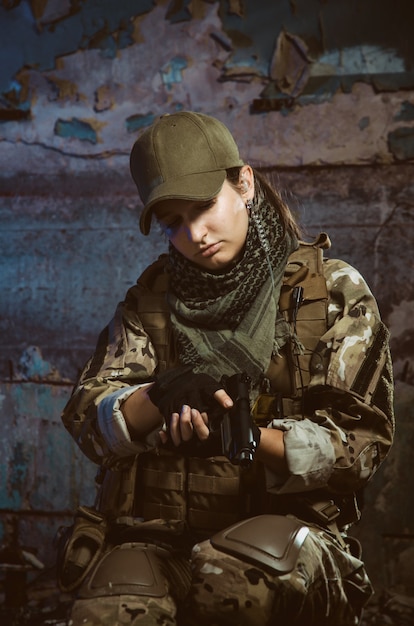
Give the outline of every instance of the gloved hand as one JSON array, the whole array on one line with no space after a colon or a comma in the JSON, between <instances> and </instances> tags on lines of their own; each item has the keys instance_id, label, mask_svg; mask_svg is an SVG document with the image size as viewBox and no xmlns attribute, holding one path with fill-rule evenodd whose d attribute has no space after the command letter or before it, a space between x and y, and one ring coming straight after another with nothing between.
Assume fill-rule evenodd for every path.
<instances>
[{"instance_id":1,"label":"gloved hand","mask_svg":"<svg viewBox=\"0 0 414 626\"><path fill-rule=\"evenodd\" d=\"M226 410L214 399L214 393L223 387L222 383L217 381L207 374L193 373L191 366L181 366L164 372L158 376L154 385L148 390L148 395L152 403L156 405L166 420L168 440L163 444L168 448L187 456L209 457L223 454L222 450L221 433L219 423ZM207 412L209 421L210 436L206 439L200 440L195 434L189 441L183 441L178 445L174 444L169 433L170 419L173 412L181 414L183 405L187 405L193 409L197 409L200 413Z\"/></svg>"},{"instance_id":2,"label":"gloved hand","mask_svg":"<svg viewBox=\"0 0 414 626\"><path fill-rule=\"evenodd\" d=\"M152 403L157 406L161 414L169 421L172 413L180 413L183 405L187 405L201 412L207 412L210 417L224 411L214 397L214 393L222 388L222 384L206 374L193 373L191 366L181 366L166 371L160 374L156 379L155 384L148 390L148 395Z\"/></svg>"}]
</instances>

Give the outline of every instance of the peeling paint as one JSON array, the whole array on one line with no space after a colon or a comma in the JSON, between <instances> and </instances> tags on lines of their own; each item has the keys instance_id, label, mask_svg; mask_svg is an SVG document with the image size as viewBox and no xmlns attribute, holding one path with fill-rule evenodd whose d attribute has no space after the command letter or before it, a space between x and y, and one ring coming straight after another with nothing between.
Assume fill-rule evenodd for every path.
<instances>
[{"instance_id":1,"label":"peeling paint","mask_svg":"<svg viewBox=\"0 0 414 626\"><path fill-rule=\"evenodd\" d=\"M308 54L308 48L305 42L299 37L285 31L282 31L278 38L274 55L270 67L270 77L275 83L278 89L282 92L294 97L300 94L309 77L311 60Z\"/></svg>"},{"instance_id":2,"label":"peeling paint","mask_svg":"<svg viewBox=\"0 0 414 626\"><path fill-rule=\"evenodd\" d=\"M157 115L150 113L146 115L137 115L131 116L127 118L125 123L127 129L129 133L135 132L151 125Z\"/></svg>"},{"instance_id":3,"label":"peeling paint","mask_svg":"<svg viewBox=\"0 0 414 626\"><path fill-rule=\"evenodd\" d=\"M31 346L24 351L19 360L18 369L15 374L15 379L20 380L51 380L58 378L58 374L51 364L43 359L40 348L36 346Z\"/></svg>"},{"instance_id":4,"label":"peeling paint","mask_svg":"<svg viewBox=\"0 0 414 626\"><path fill-rule=\"evenodd\" d=\"M31 458L32 454L29 450L29 447L21 442L16 442L15 447L14 445L12 456L9 462L8 473L8 498L9 508L20 508L22 505L25 497L27 486L27 481L28 471L31 464ZM0 508L6 508L5 503L0 503Z\"/></svg>"},{"instance_id":5,"label":"peeling paint","mask_svg":"<svg viewBox=\"0 0 414 626\"><path fill-rule=\"evenodd\" d=\"M414 127L400 127L388 134L388 143L390 151L396 159L401 161L414 158Z\"/></svg>"},{"instance_id":6,"label":"peeling paint","mask_svg":"<svg viewBox=\"0 0 414 626\"><path fill-rule=\"evenodd\" d=\"M0 93L8 92L14 76L24 66L37 67L40 71L54 69L55 59L68 54L80 48L93 47L101 48L105 53L114 58L115 51L133 43L131 18L152 10L154 6L152 0L125 0L115 3L108 0L88 0L74 4L68 16L64 9L57 22L50 24L44 24L42 29L36 29L36 19L25 2L8 10L0 5L0 39L2 43L2 66L0 70Z\"/></svg>"},{"instance_id":7,"label":"peeling paint","mask_svg":"<svg viewBox=\"0 0 414 626\"><path fill-rule=\"evenodd\" d=\"M389 322L393 338L398 338L408 331L412 331L413 327L414 304L414 300L409 301L403 300L398 303L398 307L393 308L393 309L389 316Z\"/></svg>"},{"instance_id":8,"label":"peeling paint","mask_svg":"<svg viewBox=\"0 0 414 626\"><path fill-rule=\"evenodd\" d=\"M240 17L244 17L246 12L245 8L245 4L244 0L229 0L228 5L228 14L231 15L236 15Z\"/></svg>"},{"instance_id":9,"label":"peeling paint","mask_svg":"<svg viewBox=\"0 0 414 626\"><path fill-rule=\"evenodd\" d=\"M95 93L95 99L94 110L97 112L102 112L111 109L114 103L112 95L111 88L109 85L103 85L97 89Z\"/></svg>"},{"instance_id":10,"label":"peeling paint","mask_svg":"<svg viewBox=\"0 0 414 626\"><path fill-rule=\"evenodd\" d=\"M169 61L160 71L163 83L166 85L167 89L171 89L173 84L182 82L182 76L183 70L187 68L188 64L187 59L181 56L176 56Z\"/></svg>"},{"instance_id":11,"label":"peeling paint","mask_svg":"<svg viewBox=\"0 0 414 626\"><path fill-rule=\"evenodd\" d=\"M301 50L309 49L312 60L310 69L311 77L323 75L348 76L348 81L341 83L342 87L350 86L362 75L379 89L397 88L399 83L407 89L406 81L414 49L408 29L410 25L403 7L391 6L384 0L370 0L357 9L344 0L340 0L333 6L326 2L316 10L315 3L300 3L296 6L286 0L271 5L265 0L222 0L216 4L219 8L225 35L231 42L231 53L223 67L222 79L238 80L242 67L245 75L266 77L273 81L272 57L278 40L287 31L292 41L300 42ZM96 49L101 51L103 58L116 59L118 52L146 39L136 32L137 18L154 10L154 2L126 0L115 4L109 1L86 0L80 4L32 2L32 12L25 3L21 3L8 10L0 6L0 35L6 61L0 69L0 93L11 93L13 80L22 68L31 67L43 71L54 69L59 58L83 49ZM196 18L202 20L207 2L184 0L170 0L163 17L173 26L178 22L188 22ZM22 109L31 105L21 94L17 104L8 103L6 109ZM356 19L358 22L358 37L354 35ZM355 41L359 37L359 46Z\"/></svg>"},{"instance_id":12,"label":"peeling paint","mask_svg":"<svg viewBox=\"0 0 414 626\"><path fill-rule=\"evenodd\" d=\"M71 7L72 3L71 0L30 0L30 3L34 17L38 26L42 26L53 23L71 14Z\"/></svg>"},{"instance_id":13,"label":"peeling paint","mask_svg":"<svg viewBox=\"0 0 414 626\"><path fill-rule=\"evenodd\" d=\"M359 120L358 125L361 131L367 128L370 124L370 120L369 116L365 116Z\"/></svg>"},{"instance_id":14,"label":"peeling paint","mask_svg":"<svg viewBox=\"0 0 414 626\"><path fill-rule=\"evenodd\" d=\"M2 147L6 168L37 172L46 161L41 156L53 151L55 158L48 160L48 172L65 173L69 165L74 170L121 167L130 150L130 134L141 130L141 120L149 111L155 115L191 107L217 115L232 128L249 126L250 141L240 138L245 157L267 166L317 165L323 163L387 163L398 160L387 143L388 133L394 131L399 121L394 119L402 93L394 100L375 96L381 83L394 90L404 78L407 86L411 65L403 63L410 53L411 43L404 49L392 44L396 35L378 24L377 14L386 15L383 0L378 0L371 32L367 19L372 0L361 10L365 20L357 38L349 27L354 8L339 0L338 6L324 2L316 12L315 2L293 4L286 0L271 4L263 0L235 2L214 1L139 3L133 11L131 2L124 0L111 12L107 3L100 3L101 11L97 11L96 0L85 0L76 14L72 12L36 32L36 44L28 43L32 60L25 59L14 79L16 88L0 99L0 120L2 124ZM178 24L171 22L167 15L189 9L192 17ZM39 48L50 54L50 67L38 62ZM280 141L275 135L279 120L285 135L290 134L289 141ZM322 132L313 132L315 116L327 122ZM59 47L55 38L57 29L70 47L66 49ZM349 139L346 146L340 143L344 132L338 133L338 118ZM401 23L403 13L397 10L394 17L396 25ZM19 29L23 27L13 9L6 14L15 16ZM250 125L246 118L252 113L259 113ZM22 159L17 155L25 146L29 148ZM332 36L335 27L339 28L337 42ZM268 141L276 143L275 151L268 148ZM370 125L360 121L369 116ZM33 26L33 15L26 18ZM16 153L15 163L8 157ZM360 41L366 33L370 39Z\"/></svg>"},{"instance_id":15,"label":"peeling paint","mask_svg":"<svg viewBox=\"0 0 414 626\"><path fill-rule=\"evenodd\" d=\"M59 101L64 101L75 102L81 100L82 96L79 92L78 87L76 83L70 80L65 79L61 79L53 75L49 75L47 79L56 94L56 99Z\"/></svg>"},{"instance_id":16,"label":"peeling paint","mask_svg":"<svg viewBox=\"0 0 414 626\"><path fill-rule=\"evenodd\" d=\"M314 65L312 75L329 74L356 76L365 74L370 76L377 73L398 75L405 71L404 62L395 50L383 49L382 47L362 43L359 45L334 49L320 56L318 60Z\"/></svg>"},{"instance_id":17,"label":"peeling paint","mask_svg":"<svg viewBox=\"0 0 414 626\"><path fill-rule=\"evenodd\" d=\"M54 133L59 136L65 138L75 138L83 141L87 141L93 144L96 144L98 140L96 132L91 124L75 118L70 119L72 120L66 120L58 119L55 124Z\"/></svg>"},{"instance_id":18,"label":"peeling paint","mask_svg":"<svg viewBox=\"0 0 414 626\"><path fill-rule=\"evenodd\" d=\"M192 16L192 13L190 7L192 3L191 0L171 0L166 13L166 17L172 24L190 20Z\"/></svg>"},{"instance_id":19,"label":"peeling paint","mask_svg":"<svg viewBox=\"0 0 414 626\"><path fill-rule=\"evenodd\" d=\"M0 541L7 533L8 523L12 520L16 527L16 541L22 546L36 546L36 555L53 567L56 556L51 544L58 525L64 521L71 522L71 511L75 510L80 500L84 503L92 503L94 499L94 478L97 467L83 456L60 423L60 414L70 395L70 387L27 382L16 384L0 384L0 396L2 400L2 435L0 439Z\"/></svg>"},{"instance_id":20,"label":"peeling paint","mask_svg":"<svg viewBox=\"0 0 414 626\"><path fill-rule=\"evenodd\" d=\"M401 104L401 107L399 113L394 117L395 121L413 121L414 119L414 103L407 101L406 101Z\"/></svg>"},{"instance_id":21,"label":"peeling paint","mask_svg":"<svg viewBox=\"0 0 414 626\"><path fill-rule=\"evenodd\" d=\"M16 74L16 78L11 81L9 88L3 95L3 99L6 104L6 107L0 105L0 121L18 121L28 119L30 116L30 102L29 97L28 82L20 71L20 73Z\"/></svg>"}]
</instances>

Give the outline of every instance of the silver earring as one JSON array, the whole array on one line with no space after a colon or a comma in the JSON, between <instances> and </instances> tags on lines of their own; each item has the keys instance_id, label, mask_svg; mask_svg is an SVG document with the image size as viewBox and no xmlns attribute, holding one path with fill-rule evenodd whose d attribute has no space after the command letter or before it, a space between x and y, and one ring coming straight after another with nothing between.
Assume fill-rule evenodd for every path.
<instances>
[{"instance_id":1,"label":"silver earring","mask_svg":"<svg viewBox=\"0 0 414 626\"><path fill-rule=\"evenodd\" d=\"M251 214L253 207L253 205L252 200L247 200L246 205L245 204L248 213Z\"/></svg>"}]
</instances>

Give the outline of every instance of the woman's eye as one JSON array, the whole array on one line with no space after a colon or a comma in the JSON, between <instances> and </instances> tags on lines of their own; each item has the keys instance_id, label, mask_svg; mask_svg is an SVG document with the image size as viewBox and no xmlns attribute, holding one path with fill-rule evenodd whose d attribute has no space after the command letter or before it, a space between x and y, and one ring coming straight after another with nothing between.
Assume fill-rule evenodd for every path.
<instances>
[{"instance_id":1,"label":"woman's eye","mask_svg":"<svg viewBox=\"0 0 414 626\"><path fill-rule=\"evenodd\" d=\"M202 203L197 206L197 210L198 212L202 212L208 210L214 206L215 202L215 198L213 199L208 201L204 203Z\"/></svg>"},{"instance_id":2,"label":"woman's eye","mask_svg":"<svg viewBox=\"0 0 414 626\"><path fill-rule=\"evenodd\" d=\"M179 219L176 219L169 222L164 222L160 221L159 223L162 230L167 236L174 233L177 229L179 227L180 221Z\"/></svg>"}]
</instances>

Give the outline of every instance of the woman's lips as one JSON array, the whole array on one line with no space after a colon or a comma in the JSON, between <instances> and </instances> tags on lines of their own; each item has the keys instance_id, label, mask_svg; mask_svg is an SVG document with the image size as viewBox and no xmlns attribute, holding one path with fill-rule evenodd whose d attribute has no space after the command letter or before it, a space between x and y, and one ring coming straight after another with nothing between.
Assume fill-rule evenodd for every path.
<instances>
[{"instance_id":1,"label":"woman's lips","mask_svg":"<svg viewBox=\"0 0 414 626\"><path fill-rule=\"evenodd\" d=\"M208 258L212 256L216 253L217 253L220 248L221 244L220 242L216 242L218 243L211 244L202 248L198 254L199 254L204 258Z\"/></svg>"}]
</instances>

